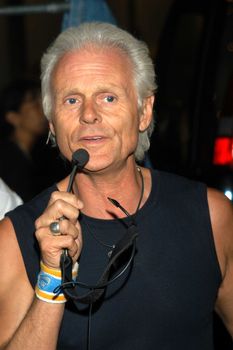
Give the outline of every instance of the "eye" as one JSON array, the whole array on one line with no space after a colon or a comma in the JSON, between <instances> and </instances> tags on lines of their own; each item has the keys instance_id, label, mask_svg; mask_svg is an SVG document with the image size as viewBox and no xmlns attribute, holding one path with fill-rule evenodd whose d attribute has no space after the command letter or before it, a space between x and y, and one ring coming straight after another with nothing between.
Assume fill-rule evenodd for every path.
<instances>
[{"instance_id":1,"label":"eye","mask_svg":"<svg viewBox=\"0 0 233 350\"><path fill-rule=\"evenodd\" d=\"M66 101L66 103L72 105L76 103L77 101L77 99L75 98L68 98Z\"/></svg>"},{"instance_id":2,"label":"eye","mask_svg":"<svg viewBox=\"0 0 233 350\"><path fill-rule=\"evenodd\" d=\"M114 96L110 95L109 95L105 97L105 101L110 103L115 101L116 98Z\"/></svg>"}]
</instances>

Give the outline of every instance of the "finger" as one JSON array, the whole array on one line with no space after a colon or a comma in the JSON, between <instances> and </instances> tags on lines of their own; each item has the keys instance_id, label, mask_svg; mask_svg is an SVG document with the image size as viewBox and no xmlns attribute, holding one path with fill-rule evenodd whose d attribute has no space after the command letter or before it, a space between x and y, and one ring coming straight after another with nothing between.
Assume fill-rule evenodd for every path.
<instances>
[{"instance_id":1,"label":"finger","mask_svg":"<svg viewBox=\"0 0 233 350\"><path fill-rule=\"evenodd\" d=\"M47 237L51 236L56 237L62 235L69 235L74 239L78 245L82 242L82 232L80 223L77 221L76 225L75 225L68 220L62 220L58 222L57 221L59 228L58 234L54 234L51 230L50 226L48 227L42 227L36 230L36 237L39 241Z\"/></svg>"},{"instance_id":2,"label":"finger","mask_svg":"<svg viewBox=\"0 0 233 350\"><path fill-rule=\"evenodd\" d=\"M37 230L40 227L44 227L49 226L50 222L56 221L63 217L69 219L74 225L77 221L77 219L79 215L79 209L81 209L81 205L78 206L80 207L76 207L62 199L58 199L45 209L44 213L35 221L35 226Z\"/></svg>"},{"instance_id":3,"label":"finger","mask_svg":"<svg viewBox=\"0 0 233 350\"><path fill-rule=\"evenodd\" d=\"M70 236L59 236L58 238L58 242L55 242L55 245L60 248L61 252L65 249L67 250L70 257L73 258L77 256L78 257L79 257L82 247L82 241L81 239L77 239L75 240L72 236L68 235ZM56 240L56 237L55 238Z\"/></svg>"},{"instance_id":4,"label":"finger","mask_svg":"<svg viewBox=\"0 0 233 350\"><path fill-rule=\"evenodd\" d=\"M42 261L48 266L56 268L60 266L60 258L62 253L64 249L67 249L68 253L72 258L73 262L77 260L81 252L82 246L82 237L81 232L77 233L76 231L74 234L75 238L71 235L66 235L54 236L50 234L48 228L39 228L35 234L39 244L41 253Z\"/></svg>"},{"instance_id":5,"label":"finger","mask_svg":"<svg viewBox=\"0 0 233 350\"><path fill-rule=\"evenodd\" d=\"M70 235L75 239L73 240L77 239L81 232L81 227L77 220L75 224L75 225L69 220L64 219L59 221L59 233L62 235Z\"/></svg>"},{"instance_id":6,"label":"finger","mask_svg":"<svg viewBox=\"0 0 233 350\"><path fill-rule=\"evenodd\" d=\"M80 209L84 208L83 207L83 204L81 200L75 195L72 193L61 191L54 191L51 195L49 200L48 205L49 206L58 200L61 199Z\"/></svg>"}]
</instances>

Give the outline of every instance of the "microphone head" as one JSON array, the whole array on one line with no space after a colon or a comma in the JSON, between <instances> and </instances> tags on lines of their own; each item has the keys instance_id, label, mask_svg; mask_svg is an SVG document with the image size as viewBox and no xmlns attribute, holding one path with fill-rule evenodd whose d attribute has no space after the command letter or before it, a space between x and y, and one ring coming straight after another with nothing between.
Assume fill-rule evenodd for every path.
<instances>
[{"instance_id":1,"label":"microphone head","mask_svg":"<svg viewBox=\"0 0 233 350\"><path fill-rule=\"evenodd\" d=\"M89 153L84 149L79 149L75 151L72 156L72 161L73 165L77 167L79 169L83 169L85 165L86 165L89 160Z\"/></svg>"}]
</instances>

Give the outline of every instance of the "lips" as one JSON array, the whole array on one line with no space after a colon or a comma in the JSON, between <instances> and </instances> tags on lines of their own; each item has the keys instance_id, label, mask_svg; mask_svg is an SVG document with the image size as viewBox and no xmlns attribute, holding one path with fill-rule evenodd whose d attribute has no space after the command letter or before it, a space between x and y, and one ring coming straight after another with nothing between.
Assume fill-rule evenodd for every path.
<instances>
[{"instance_id":1,"label":"lips","mask_svg":"<svg viewBox=\"0 0 233 350\"><path fill-rule=\"evenodd\" d=\"M82 142L90 144L97 144L101 143L107 139L107 137L102 135L85 135L87 136L83 136L79 138L79 142Z\"/></svg>"},{"instance_id":2,"label":"lips","mask_svg":"<svg viewBox=\"0 0 233 350\"><path fill-rule=\"evenodd\" d=\"M104 138L103 136L84 136L86 137L82 137L81 140L85 140L92 141L92 140L95 141L100 140Z\"/></svg>"}]
</instances>

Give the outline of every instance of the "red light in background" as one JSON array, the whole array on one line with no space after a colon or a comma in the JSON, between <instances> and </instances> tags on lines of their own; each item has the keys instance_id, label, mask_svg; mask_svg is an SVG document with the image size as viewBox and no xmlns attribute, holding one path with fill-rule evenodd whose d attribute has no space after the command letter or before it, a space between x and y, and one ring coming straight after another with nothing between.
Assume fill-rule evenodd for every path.
<instances>
[{"instance_id":1,"label":"red light in background","mask_svg":"<svg viewBox=\"0 0 233 350\"><path fill-rule=\"evenodd\" d=\"M219 137L215 139L214 150L213 164L216 165L228 165L233 164L233 137Z\"/></svg>"}]
</instances>

